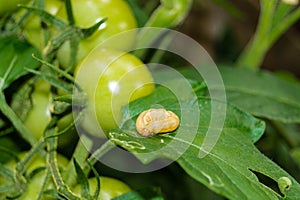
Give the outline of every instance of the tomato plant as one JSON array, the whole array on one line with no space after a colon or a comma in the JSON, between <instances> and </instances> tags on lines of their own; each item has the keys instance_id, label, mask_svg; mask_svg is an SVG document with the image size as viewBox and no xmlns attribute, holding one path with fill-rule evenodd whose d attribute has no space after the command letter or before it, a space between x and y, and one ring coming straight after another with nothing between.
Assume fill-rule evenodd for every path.
<instances>
[{"instance_id":1,"label":"tomato plant","mask_svg":"<svg viewBox=\"0 0 300 200\"><path fill-rule=\"evenodd\" d=\"M210 199L278 199L297 200L300 193L300 138L299 134L300 112L300 85L297 77L283 80L276 71L288 70L296 76L300 76L297 36L300 27L291 25L300 20L300 9L298 0L261 0L254 4L244 0L242 4L224 0L218 0L205 4L190 0L171 0L149 1L125 0L33 0L29 3L25 0L13 0L5 2L0 0L0 144L0 198L37 199L40 193L42 199L90 199L88 193L94 193L97 181L93 176L101 173L100 199L113 198L126 193L117 199ZM65 127L71 128L73 124L79 125L80 137L67 133L61 134ZM201 46L202 41L218 61L216 66ZM19 152L29 151L24 158L23 154L17 165L12 161ZM130 29L137 31L123 38L113 37ZM159 63L151 73L144 63ZM139 128L150 128L144 137L138 136ZM122 177L132 188L119 181L105 176ZM108 138L98 138L102 135L99 127ZM179 32L190 33L193 39ZM65 154L72 162L60 157ZM18 9L17 3L26 4ZM133 46L150 48L132 49ZM169 164L156 172L151 171ZM168 72L176 72L180 78ZM43 184L47 175L50 180ZM254 35L252 27L257 27ZM66 144L60 145L65 138ZM176 28L168 31L164 28Z\"/></svg>"},{"instance_id":2,"label":"tomato plant","mask_svg":"<svg viewBox=\"0 0 300 200\"><path fill-rule=\"evenodd\" d=\"M92 51L82 63L78 65L75 71L75 76L77 82L87 94L88 101L87 112L83 120L83 126L88 132L96 134L99 132L98 128L98 122L105 132L113 128L117 128L117 123L119 123L122 117L121 110L122 106L134 100L149 94L154 90L154 86L152 77L146 66L137 58L130 54L108 49L97 49L99 50ZM96 112L96 118L92 118Z\"/></svg>"}]
</instances>

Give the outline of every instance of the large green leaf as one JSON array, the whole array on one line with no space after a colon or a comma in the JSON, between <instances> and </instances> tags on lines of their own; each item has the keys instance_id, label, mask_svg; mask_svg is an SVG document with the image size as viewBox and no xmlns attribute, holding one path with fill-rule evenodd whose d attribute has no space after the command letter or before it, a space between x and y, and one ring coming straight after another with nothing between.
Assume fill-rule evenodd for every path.
<instances>
[{"instance_id":1,"label":"large green leaf","mask_svg":"<svg viewBox=\"0 0 300 200\"><path fill-rule=\"evenodd\" d=\"M223 79L226 90L227 101L235 105L241 109L256 116L279 121L286 123L300 123L300 84L286 81L267 71L256 71L249 69L225 67L220 67L219 69ZM191 68L184 68L180 70L186 77L201 80L201 77ZM215 90L219 90L219 88L214 88Z\"/></svg>"},{"instance_id":2,"label":"large green leaf","mask_svg":"<svg viewBox=\"0 0 300 200\"><path fill-rule=\"evenodd\" d=\"M32 58L32 54L39 55L38 51L27 43L19 40L14 37L4 37L0 39L0 59L1 57L0 66L0 73L1 85L1 89L4 89L10 85L10 83L14 81L21 76L28 73L25 68L35 69L40 65L37 61Z\"/></svg>"},{"instance_id":3,"label":"large green leaf","mask_svg":"<svg viewBox=\"0 0 300 200\"><path fill-rule=\"evenodd\" d=\"M287 123L293 123L300 122L300 84L292 83L283 80L268 72L257 72L248 69L226 68L220 68L220 69L226 89L227 98L229 102L234 104L240 108L256 116L262 117Z\"/></svg>"},{"instance_id":4,"label":"large green leaf","mask_svg":"<svg viewBox=\"0 0 300 200\"><path fill-rule=\"evenodd\" d=\"M215 127L211 122L211 105L212 100L200 97L196 100L200 110L200 119L199 124L185 122L181 122L179 129L172 133L164 134L146 138L139 137L135 129L135 119L140 112L157 104L173 111L180 116L182 110L192 115L196 111L190 106L195 104L194 100L186 100L179 105L177 100L168 90L160 87L151 95L145 98L137 100L129 105L129 109L124 113L124 122L121 130L111 131L110 136L112 141L135 154L137 158L146 164L158 158L168 158L175 159L191 177L202 183L212 190L230 199L280 199L284 198L268 187L261 183L252 171L258 172L267 176L276 181L282 177L287 177L292 181L292 185L286 195L286 199L297 199L300 193L300 186L291 176L270 160L259 152L253 144L253 141L263 134L265 126L263 122L254 118L232 106L227 106L226 119L220 135L214 148L203 158L199 158L199 154L203 151L202 144L206 135L208 127L216 131L221 127ZM196 127L197 133L193 139L188 137Z\"/></svg>"}]
</instances>

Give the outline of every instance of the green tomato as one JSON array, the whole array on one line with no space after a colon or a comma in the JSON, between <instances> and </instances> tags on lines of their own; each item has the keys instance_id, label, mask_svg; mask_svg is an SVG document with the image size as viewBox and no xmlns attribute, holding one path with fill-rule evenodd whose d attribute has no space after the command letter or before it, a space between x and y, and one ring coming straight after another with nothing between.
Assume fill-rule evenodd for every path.
<instances>
[{"instance_id":1,"label":"green tomato","mask_svg":"<svg viewBox=\"0 0 300 200\"><path fill-rule=\"evenodd\" d=\"M4 0L0 0L0 16L5 15L3 14L9 13L17 9L17 5L19 4L23 4L28 2L28 0L8 0L10 1Z\"/></svg>"},{"instance_id":2,"label":"green tomato","mask_svg":"<svg viewBox=\"0 0 300 200\"><path fill-rule=\"evenodd\" d=\"M23 32L26 38L30 43L31 44L41 51L43 50L47 43L49 38L51 39L55 34L56 32L53 27L50 26L48 30L49 30L49 34L48 38L45 37L45 33L42 27L41 18L35 14L31 14L25 21L23 25L24 28ZM57 13L64 4L64 2L60 0L48 0L46 1L45 2L45 10L51 14L56 15ZM20 18L26 11L22 10L16 14L16 18Z\"/></svg>"},{"instance_id":3,"label":"green tomato","mask_svg":"<svg viewBox=\"0 0 300 200\"><path fill-rule=\"evenodd\" d=\"M99 28L94 34L87 38L80 41L78 50L77 55L76 64L89 53L93 49L99 44L110 37L118 33L132 29L137 28L137 23L133 13L130 8L126 1L122 0L71 0L73 12L75 20L75 25L81 28L86 28L90 27L98 22L102 19L107 17L107 21L99 27ZM109 47L120 50L125 50L132 46L136 35L132 34L127 36L126 40L118 41L109 44ZM69 42L67 42L58 50L58 58L62 66L67 66L68 62L69 62L70 48ZM57 16L67 21L67 16L65 6L58 12Z\"/></svg>"},{"instance_id":4,"label":"green tomato","mask_svg":"<svg viewBox=\"0 0 300 200\"><path fill-rule=\"evenodd\" d=\"M84 112L84 116L81 125L85 130L94 135L101 136L99 132L99 123L101 126L103 131L105 132L117 127L122 118L121 108L130 102L139 98L150 94L154 89L153 80L151 74L145 65L136 57L130 54L108 49L98 49L91 52L81 64L76 67L75 72L75 77L77 82L87 95L87 107Z\"/></svg>"},{"instance_id":5,"label":"green tomato","mask_svg":"<svg viewBox=\"0 0 300 200\"><path fill-rule=\"evenodd\" d=\"M121 195L131 191L130 187L128 185L121 181L113 178L107 177L100 177L100 192L98 198L98 200L110 200ZM97 186L97 180L95 177L88 179L89 183L91 194L94 194L95 191ZM80 185L77 185L73 190L73 192L79 196L81 196L81 189Z\"/></svg>"},{"instance_id":6,"label":"green tomato","mask_svg":"<svg viewBox=\"0 0 300 200\"><path fill-rule=\"evenodd\" d=\"M39 80L35 85L34 91L31 95L32 108L30 109L24 122L24 125L27 130L38 140L42 136L44 131L48 124L51 120L51 115L50 108L51 104L50 85L42 80Z\"/></svg>"},{"instance_id":7,"label":"green tomato","mask_svg":"<svg viewBox=\"0 0 300 200\"><path fill-rule=\"evenodd\" d=\"M47 171L44 170L40 171L31 178L27 183L26 191L22 194L22 196L18 198L20 200L37 199L38 195L42 188L42 185L46 176L46 172ZM38 154L36 154L30 161L26 167L26 174L28 174L32 173L35 169L43 167L47 167L47 162ZM68 165L68 159L63 156L59 154L57 154L57 162L59 166L60 169L64 169L64 167ZM54 189L54 184L50 178L48 183L47 181L46 188L46 190ZM5 163L5 167L12 169L16 168L16 163L12 161L6 164ZM42 200L52 200L56 199L52 197L47 195L42 196ZM18 156L21 160L26 157L27 152L23 152ZM4 180L0 180L0 184L6 181Z\"/></svg>"}]
</instances>

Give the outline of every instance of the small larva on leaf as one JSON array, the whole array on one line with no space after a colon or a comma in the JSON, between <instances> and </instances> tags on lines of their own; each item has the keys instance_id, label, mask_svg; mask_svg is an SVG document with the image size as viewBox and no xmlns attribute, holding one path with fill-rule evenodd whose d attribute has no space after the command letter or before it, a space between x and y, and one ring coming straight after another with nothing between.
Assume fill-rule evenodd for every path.
<instances>
[{"instance_id":1,"label":"small larva on leaf","mask_svg":"<svg viewBox=\"0 0 300 200\"><path fill-rule=\"evenodd\" d=\"M143 111L138 117L136 121L136 129L140 135L144 136L145 137L160 133L164 133L171 132L177 129L179 125L179 120L178 116L171 111L168 111L164 109L148 109L150 110Z\"/></svg>"}]
</instances>

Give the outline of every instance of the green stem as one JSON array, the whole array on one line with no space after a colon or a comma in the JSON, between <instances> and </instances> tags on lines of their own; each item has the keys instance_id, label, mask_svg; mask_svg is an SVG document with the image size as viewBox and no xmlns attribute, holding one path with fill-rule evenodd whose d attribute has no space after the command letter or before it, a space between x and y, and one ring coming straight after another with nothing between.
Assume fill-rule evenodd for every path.
<instances>
[{"instance_id":1,"label":"green stem","mask_svg":"<svg viewBox=\"0 0 300 200\"><path fill-rule=\"evenodd\" d=\"M270 45L271 45L276 42L281 35L285 32L286 32L288 28L294 24L298 19L299 21L300 15L300 8L297 8L296 10L287 17L280 22L282 23L278 23L278 24L275 29L277 30L270 33L269 41Z\"/></svg>"},{"instance_id":2,"label":"green stem","mask_svg":"<svg viewBox=\"0 0 300 200\"><path fill-rule=\"evenodd\" d=\"M46 136L50 136L47 140L48 150L48 155L47 160L49 165L53 180L59 193L68 199L73 200L79 200L79 198L71 192L68 186L68 185L65 184L61 175L58 168L56 157L57 138L51 137L53 135L55 135L55 130L53 129L51 129L47 131Z\"/></svg>"},{"instance_id":3,"label":"green stem","mask_svg":"<svg viewBox=\"0 0 300 200\"><path fill-rule=\"evenodd\" d=\"M112 149L115 145L109 140L105 143L98 149L92 154L88 160L88 163L85 163L83 171L84 171L86 175L87 174L90 172L91 168L91 166L93 166L99 159L99 158L105 154Z\"/></svg>"},{"instance_id":4,"label":"green stem","mask_svg":"<svg viewBox=\"0 0 300 200\"><path fill-rule=\"evenodd\" d=\"M50 68L62 76L65 77L65 78L73 83L75 83L75 78L63 70L59 69L58 67L47 62L39 58L34 55L32 55L33 58L42 64Z\"/></svg>"},{"instance_id":5,"label":"green stem","mask_svg":"<svg viewBox=\"0 0 300 200\"><path fill-rule=\"evenodd\" d=\"M274 0L262 0L261 3L261 9L259 21L258 26L256 32L254 36L243 52L240 56L237 62L237 66L255 69L259 69L260 65L261 65L266 54L270 46L268 42L268 36L270 32L272 25L272 20L274 12L275 7L275 3Z\"/></svg>"},{"instance_id":6,"label":"green stem","mask_svg":"<svg viewBox=\"0 0 300 200\"><path fill-rule=\"evenodd\" d=\"M47 188L47 184L49 180L51 177L51 172L48 167L46 170L46 175L43 181L41 189L38 195L38 196L37 200L39 200L43 199L43 194L44 192Z\"/></svg>"},{"instance_id":7,"label":"green stem","mask_svg":"<svg viewBox=\"0 0 300 200\"><path fill-rule=\"evenodd\" d=\"M193 0L161 0L161 3L159 7L154 11L145 25L145 27L155 27L168 28L172 28L180 24L185 18L189 12L193 2ZM138 42L137 47L142 46L153 43L160 35L162 33L161 31L157 32L153 36L153 31L150 30L152 29L144 29L139 33L138 38ZM140 58L143 59L145 55L147 49L135 52L135 55Z\"/></svg>"},{"instance_id":8,"label":"green stem","mask_svg":"<svg viewBox=\"0 0 300 200\"><path fill-rule=\"evenodd\" d=\"M65 3L67 12L68 20L70 25L74 25L75 23L74 15L73 14L71 2L70 0L66 0Z\"/></svg>"},{"instance_id":9,"label":"green stem","mask_svg":"<svg viewBox=\"0 0 300 200\"><path fill-rule=\"evenodd\" d=\"M281 2L279 2L272 0L261 0L261 8L259 21L258 26L256 32L254 36L240 56L237 62L237 67L245 67L255 69L259 69L264 59L267 52L271 47L279 38L282 35L286 32L289 27L297 21L300 17L300 8L296 8L293 12L293 7L290 7ZM276 4L279 3L279 5Z\"/></svg>"}]
</instances>

